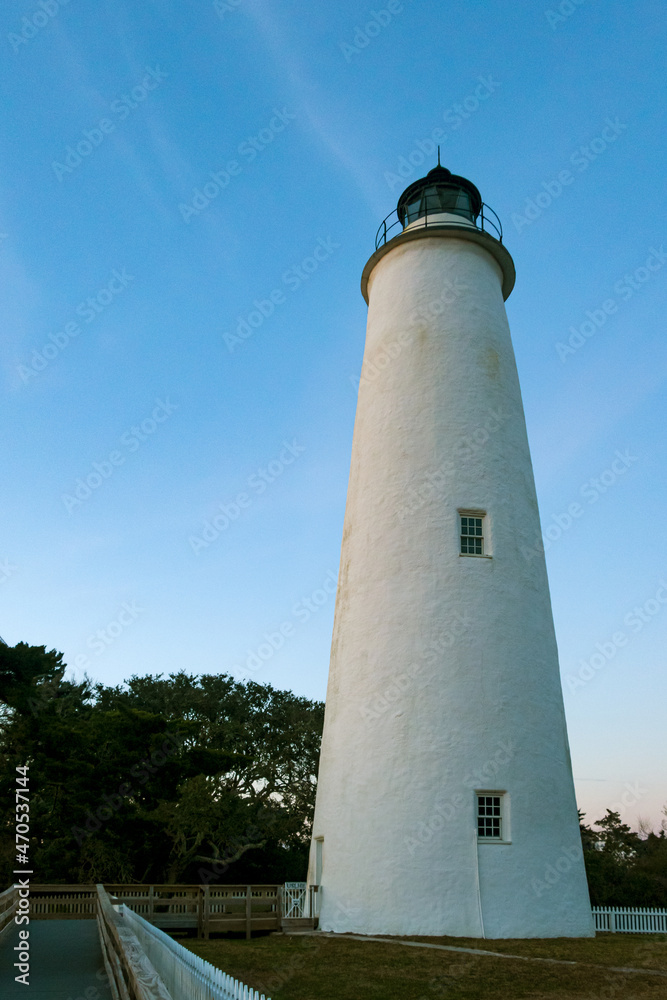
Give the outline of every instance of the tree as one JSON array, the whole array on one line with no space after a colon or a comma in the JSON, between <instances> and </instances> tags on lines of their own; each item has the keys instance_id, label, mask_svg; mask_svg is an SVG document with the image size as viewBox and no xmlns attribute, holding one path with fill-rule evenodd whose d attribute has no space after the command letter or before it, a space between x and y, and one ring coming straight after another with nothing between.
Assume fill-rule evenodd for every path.
<instances>
[{"instance_id":1,"label":"tree","mask_svg":"<svg viewBox=\"0 0 667 1000\"><path fill-rule=\"evenodd\" d=\"M601 829L598 838L601 851L611 857L616 864L622 865L635 859L637 855L640 841L638 833L632 831L628 825L621 822L620 813L607 809L604 817L595 823Z\"/></svg>"},{"instance_id":2,"label":"tree","mask_svg":"<svg viewBox=\"0 0 667 1000\"><path fill-rule=\"evenodd\" d=\"M586 869L592 905L600 906L665 906L667 902L667 838L663 829L658 836L652 833L641 836L622 821L618 812L607 809L604 817L593 824L600 829L594 830L584 824L582 814L580 824Z\"/></svg>"},{"instance_id":3,"label":"tree","mask_svg":"<svg viewBox=\"0 0 667 1000\"><path fill-rule=\"evenodd\" d=\"M232 878L228 870L233 863L235 878L259 877L265 879L304 877L306 870L324 706L267 685L236 681L227 675L190 676L182 672L163 680L162 675L131 679L125 688L100 691L100 705L122 704L155 712L174 721L181 716L189 728L185 744L193 767L186 769L177 796L162 802L150 818L162 824L171 841L168 879L187 878L198 882Z\"/></svg>"},{"instance_id":4,"label":"tree","mask_svg":"<svg viewBox=\"0 0 667 1000\"><path fill-rule=\"evenodd\" d=\"M117 688L66 681L62 655L44 647L0 647L0 697L5 708L0 718L0 784L3 796L13 796L17 764L30 767L31 861L38 878L43 882L243 880L277 881L305 876L323 712L323 705L253 682L241 683L226 675L134 677ZM8 818L0 840L4 882L11 882L14 865L13 830Z\"/></svg>"}]
</instances>

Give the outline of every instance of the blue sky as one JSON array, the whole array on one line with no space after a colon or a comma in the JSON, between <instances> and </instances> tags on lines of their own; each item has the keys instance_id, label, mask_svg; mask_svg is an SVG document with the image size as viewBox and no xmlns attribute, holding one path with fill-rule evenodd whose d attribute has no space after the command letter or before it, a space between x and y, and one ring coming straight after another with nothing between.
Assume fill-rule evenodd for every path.
<instances>
[{"instance_id":1,"label":"blue sky","mask_svg":"<svg viewBox=\"0 0 667 1000\"><path fill-rule=\"evenodd\" d=\"M404 187L434 165L433 137L440 137L443 163L472 180L501 218L518 280L507 306L520 373L544 530L578 797L590 820L618 802L632 822L640 814L657 824L664 801L665 647L667 608L656 595L667 575L665 418L667 259L664 255L664 11L661 4L486 2L310 5L260 0L106 2L16 1L0 12L6 119L0 146L0 240L3 387L1 633L10 644L21 640L62 650L75 673L115 684L134 673L227 671L324 698L356 396L354 385L363 354L366 309L358 283L378 226Z\"/></svg>"}]
</instances>

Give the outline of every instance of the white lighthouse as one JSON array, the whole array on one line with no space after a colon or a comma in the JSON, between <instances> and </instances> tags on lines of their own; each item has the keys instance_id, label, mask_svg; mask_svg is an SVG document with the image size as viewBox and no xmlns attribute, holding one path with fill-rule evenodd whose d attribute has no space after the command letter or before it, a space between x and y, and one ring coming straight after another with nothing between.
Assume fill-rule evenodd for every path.
<instances>
[{"instance_id":1,"label":"white lighthouse","mask_svg":"<svg viewBox=\"0 0 667 1000\"><path fill-rule=\"evenodd\" d=\"M375 251L363 270L362 291L370 309L355 423L308 882L318 886L321 930L370 934L502 937L591 936L594 932L580 840L546 568L538 546L540 523L518 377L504 304L516 275L498 221L472 183L439 166L402 193L396 212L380 226Z\"/></svg>"}]
</instances>

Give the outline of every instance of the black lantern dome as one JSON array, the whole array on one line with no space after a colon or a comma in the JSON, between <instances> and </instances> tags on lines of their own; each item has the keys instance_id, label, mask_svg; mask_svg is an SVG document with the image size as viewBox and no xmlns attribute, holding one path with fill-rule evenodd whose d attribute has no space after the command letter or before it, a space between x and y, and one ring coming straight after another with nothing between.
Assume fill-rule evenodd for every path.
<instances>
[{"instance_id":1,"label":"black lantern dome","mask_svg":"<svg viewBox=\"0 0 667 1000\"><path fill-rule=\"evenodd\" d=\"M375 240L375 252L366 264L362 277L362 293L368 303L368 284L371 273L379 259L398 245L429 237L436 239L449 239L453 237L483 246L495 258L503 273L503 297L508 298L514 285L515 271L511 256L503 244L502 224L493 209L483 203L479 190L471 181L441 166L438 148L438 164L423 177L407 187L398 200L397 208L386 217L379 226Z\"/></svg>"},{"instance_id":2,"label":"black lantern dome","mask_svg":"<svg viewBox=\"0 0 667 1000\"><path fill-rule=\"evenodd\" d=\"M427 222L429 217L446 213L462 216L474 224L482 209L482 201L480 193L473 183L465 178L452 173L438 163L427 175L409 186L400 196L397 207L397 214L402 226L405 227L420 218L425 218Z\"/></svg>"}]
</instances>

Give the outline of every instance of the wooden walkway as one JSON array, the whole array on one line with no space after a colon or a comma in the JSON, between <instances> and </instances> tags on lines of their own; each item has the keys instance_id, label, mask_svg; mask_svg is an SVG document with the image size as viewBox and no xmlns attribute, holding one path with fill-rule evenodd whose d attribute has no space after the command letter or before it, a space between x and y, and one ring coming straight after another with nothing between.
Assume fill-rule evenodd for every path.
<instances>
[{"instance_id":1,"label":"wooden walkway","mask_svg":"<svg viewBox=\"0 0 667 1000\"><path fill-rule=\"evenodd\" d=\"M30 936L30 979L28 988L14 980L19 971L13 967L16 954L13 949L18 942L18 927L7 931L0 941L0 996L5 1000L14 1000L19 997L31 1000L109 1000L111 995L107 983L99 941L97 921L93 920L56 920L35 922L31 921L29 926Z\"/></svg>"},{"instance_id":2,"label":"wooden walkway","mask_svg":"<svg viewBox=\"0 0 667 1000\"><path fill-rule=\"evenodd\" d=\"M112 994L152 1000L171 1000L167 980L181 1000L204 1000L210 996L209 984L219 984L253 1000L260 1000L260 993L234 980L174 945L164 931L190 931L205 939L213 932L244 932L249 939L254 931L279 930L284 915L285 889L278 885L187 885L34 885L30 886L29 983L15 981L24 970L13 967L18 958L19 929L14 923L15 916L25 904L16 885L0 892L0 998L7 1000L28 996L33 1000L112 1000ZM297 903L303 905L304 887L291 885L287 900L287 927L314 926L314 919L291 919ZM106 970L114 981L109 987ZM98 923L104 940L100 943Z\"/></svg>"}]
</instances>

